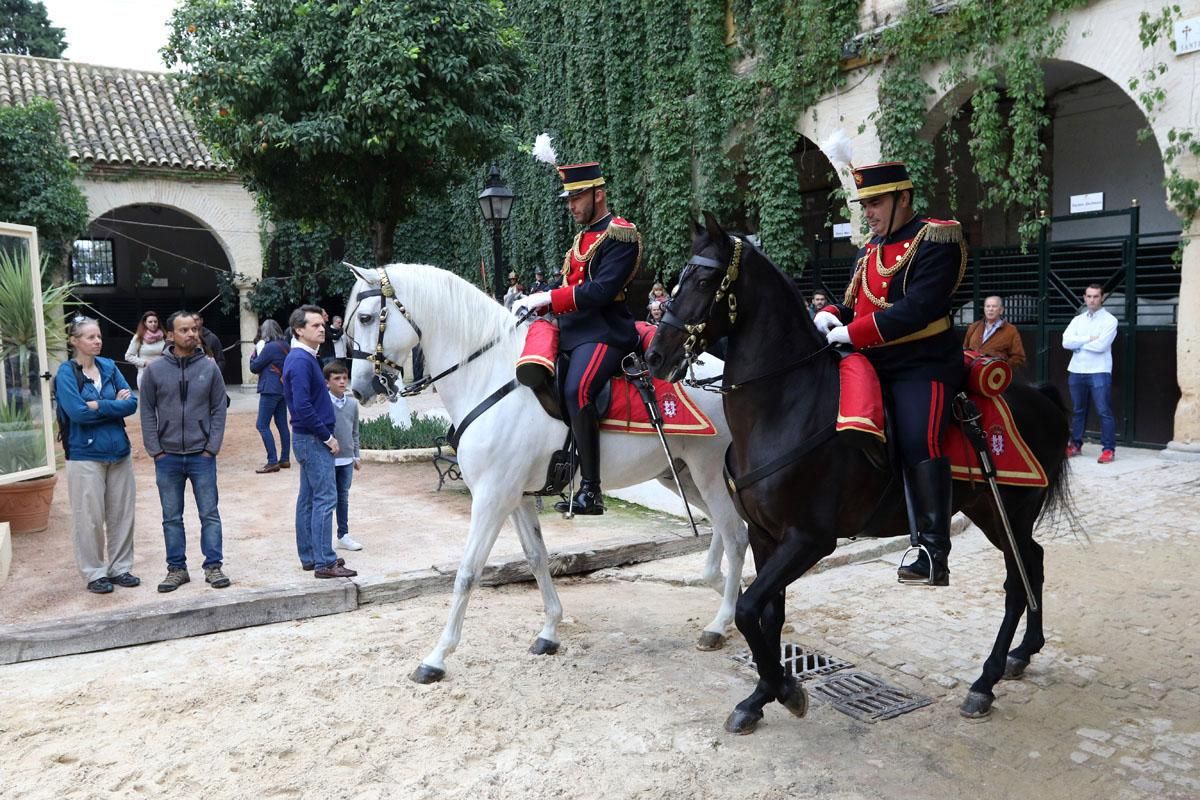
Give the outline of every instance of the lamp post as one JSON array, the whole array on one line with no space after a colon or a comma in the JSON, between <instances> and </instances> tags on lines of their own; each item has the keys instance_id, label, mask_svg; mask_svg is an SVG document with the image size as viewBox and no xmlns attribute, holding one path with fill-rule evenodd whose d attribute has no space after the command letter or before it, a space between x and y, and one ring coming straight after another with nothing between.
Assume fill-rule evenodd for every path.
<instances>
[{"instance_id":1,"label":"lamp post","mask_svg":"<svg viewBox=\"0 0 1200 800\"><path fill-rule=\"evenodd\" d=\"M509 218L513 202L515 198L513 193L504 183L497 165L492 163L483 191L479 194L478 199L483 217L492 227L494 270L493 288L496 299L501 302L504 296L505 288L503 265L501 226Z\"/></svg>"}]
</instances>

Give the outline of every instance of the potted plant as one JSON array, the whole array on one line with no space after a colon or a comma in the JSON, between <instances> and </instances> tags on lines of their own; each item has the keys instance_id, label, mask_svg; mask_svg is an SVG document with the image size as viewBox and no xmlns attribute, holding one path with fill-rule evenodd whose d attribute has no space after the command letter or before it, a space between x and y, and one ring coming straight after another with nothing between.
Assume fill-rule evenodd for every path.
<instances>
[{"instance_id":1,"label":"potted plant","mask_svg":"<svg viewBox=\"0 0 1200 800\"><path fill-rule=\"evenodd\" d=\"M27 252L0 249L0 364L4 368L0 375L0 477L46 465L44 425L51 423L37 419L41 404L37 397L37 376L30 374L32 369L43 371L47 366L36 364L38 326L35 312L32 264ZM46 529L57 476L53 475L0 485L0 522L10 522L13 534ZM64 306L73 286L42 287L40 300L44 319L49 322L45 332L47 349L64 347L66 333L51 321L62 319Z\"/></svg>"}]
</instances>

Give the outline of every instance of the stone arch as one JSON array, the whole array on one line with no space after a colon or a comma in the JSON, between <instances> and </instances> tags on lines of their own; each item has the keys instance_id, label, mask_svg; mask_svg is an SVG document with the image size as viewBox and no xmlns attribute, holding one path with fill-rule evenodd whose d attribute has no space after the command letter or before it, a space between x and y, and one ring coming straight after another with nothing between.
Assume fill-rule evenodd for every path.
<instances>
[{"instance_id":1,"label":"stone arch","mask_svg":"<svg viewBox=\"0 0 1200 800\"><path fill-rule=\"evenodd\" d=\"M174 209L188 215L208 230L221 246L233 272L257 281L262 275L262 256L258 233L259 221L252 196L237 184L218 182L189 183L160 179L137 179L117 181L85 181L83 187L88 204L90 217L94 219L116 208L133 205L155 205Z\"/></svg>"},{"instance_id":2,"label":"stone arch","mask_svg":"<svg viewBox=\"0 0 1200 800\"><path fill-rule=\"evenodd\" d=\"M224 255L239 291L237 318L237 341L241 342L240 353L232 350L226 358L241 362L240 376L243 381L254 381L248 366L258 327L258 318L247 302L247 294L253 283L263 276L263 263L259 218L254 197L235 181L206 179L192 181L143 174L129 178L108 175L88 176L80 183L88 204L90 221L119 209L132 206L160 207L181 214L194 221L210 235ZM237 374L227 366L226 378L237 380Z\"/></svg>"}]
</instances>

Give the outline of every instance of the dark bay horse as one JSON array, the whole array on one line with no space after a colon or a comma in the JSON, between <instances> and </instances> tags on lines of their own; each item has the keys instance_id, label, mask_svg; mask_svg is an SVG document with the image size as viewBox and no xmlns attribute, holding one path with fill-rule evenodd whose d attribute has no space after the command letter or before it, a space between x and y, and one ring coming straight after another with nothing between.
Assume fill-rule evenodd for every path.
<instances>
[{"instance_id":1,"label":"dark bay horse","mask_svg":"<svg viewBox=\"0 0 1200 800\"><path fill-rule=\"evenodd\" d=\"M786 588L834 549L838 537L879 537L903 535L908 529L901 479L872 464L863 451L840 444L832 434L839 394L838 358L818 332L794 283L747 241L725 233L708 214L705 227L693 228L693 255L681 275L675 296L645 358L656 376L677 380L707 343L728 336L724 378L724 408L733 441L726 459L730 480L741 480L734 499L747 522L758 575L738 601L735 619L757 662L759 680L752 694L736 706L724 726L732 733L750 733L762 718L765 705L775 699L799 717L807 711L807 694L796 680L786 676L779 660ZM994 700L993 687L1003 677L1018 677L1044 644L1042 619L1043 549L1032 536L1041 513L1054 508L1070 512L1065 455L1068 433L1067 413L1055 389L1013 385L1005 394L1017 426L1048 477L1048 488L1001 487L1001 495L1040 611L1029 611L1023 640L1009 651L1027 603L1026 593L988 484L954 481L954 506L979 526L1005 559L1005 614L991 652L959 710L966 717L986 717Z\"/></svg>"}]
</instances>

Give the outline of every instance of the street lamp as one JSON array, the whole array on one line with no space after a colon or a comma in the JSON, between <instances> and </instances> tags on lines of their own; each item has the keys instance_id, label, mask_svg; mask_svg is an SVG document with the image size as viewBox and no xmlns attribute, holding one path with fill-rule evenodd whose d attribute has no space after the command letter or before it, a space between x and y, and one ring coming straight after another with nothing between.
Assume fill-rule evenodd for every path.
<instances>
[{"instance_id":1,"label":"street lamp","mask_svg":"<svg viewBox=\"0 0 1200 800\"><path fill-rule=\"evenodd\" d=\"M503 265L501 226L509 217L514 199L514 194L506 185L502 179L497 164L492 164L483 190L478 197L482 214L485 220L490 223L492 228L494 267L494 293L497 300L503 301L505 289Z\"/></svg>"}]
</instances>

